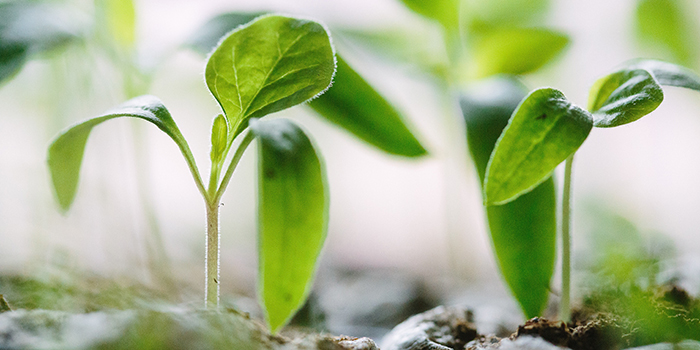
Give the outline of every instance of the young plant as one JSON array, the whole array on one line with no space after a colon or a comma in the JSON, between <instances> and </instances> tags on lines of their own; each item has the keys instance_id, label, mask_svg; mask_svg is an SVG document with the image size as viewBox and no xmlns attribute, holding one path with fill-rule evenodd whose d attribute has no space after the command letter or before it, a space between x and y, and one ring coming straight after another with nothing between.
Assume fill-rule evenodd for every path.
<instances>
[{"instance_id":1,"label":"young plant","mask_svg":"<svg viewBox=\"0 0 700 350\"><path fill-rule=\"evenodd\" d=\"M206 84L224 112L215 118L212 124L209 180L205 185L189 146L168 111L159 99L153 96L142 96L132 99L104 114L72 126L57 136L49 147L48 162L57 199L63 211L67 211L75 198L84 148L91 130L105 121L121 117L139 118L153 123L176 143L183 155L205 204L207 221L205 277L205 307L217 309L219 301L219 259L220 255L219 208L221 199L244 152L254 139L258 140L259 166L259 229L259 292L269 327L274 332L286 323L307 297L318 257L326 235L328 208L328 194L323 165L307 135L294 123L286 119L258 120L267 115L308 101L323 93L330 85L335 72L335 57L329 34L324 26L312 21L269 14L238 28L223 39L209 57L205 73Z\"/></svg>"},{"instance_id":2,"label":"young plant","mask_svg":"<svg viewBox=\"0 0 700 350\"><path fill-rule=\"evenodd\" d=\"M568 101L562 92L552 88L542 88L531 92L519 105L512 115L507 126L498 140L487 166L484 187L485 205L492 207L505 205L529 193L540 184L548 180L556 167L565 160L564 186L561 205L562 277L560 319L570 321L570 241L572 164L575 153L588 136L593 127L615 127L632 122L654 111L662 102L664 94L661 85L681 87L700 91L700 77L686 68L665 62L650 60L635 60L624 64L619 70L596 81L589 93L588 110L579 107Z\"/></svg>"}]
</instances>

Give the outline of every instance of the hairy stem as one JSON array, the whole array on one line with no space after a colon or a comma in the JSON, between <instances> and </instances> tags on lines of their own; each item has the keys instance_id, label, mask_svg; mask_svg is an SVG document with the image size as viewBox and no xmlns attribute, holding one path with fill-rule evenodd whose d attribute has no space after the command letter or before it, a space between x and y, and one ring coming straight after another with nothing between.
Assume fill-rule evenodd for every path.
<instances>
[{"instance_id":1,"label":"hairy stem","mask_svg":"<svg viewBox=\"0 0 700 350\"><path fill-rule=\"evenodd\" d=\"M565 169L562 202L561 228L562 246L562 290L559 314L561 320L568 323L571 317L570 305L571 287L571 234L570 230L571 218L571 192L572 168L574 155L571 155L565 162Z\"/></svg>"},{"instance_id":2,"label":"hairy stem","mask_svg":"<svg viewBox=\"0 0 700 350\"><path fill-rule=\"evenodd\" d=\"M219 205L218 201L214 202L207 201L206 207L207 225L206 252L207 252L205 264L205 308L218 308L220 292L219 284L220 272L220 253L219 244L220 240L219 225Z\"/></svg>"}]
</instances>

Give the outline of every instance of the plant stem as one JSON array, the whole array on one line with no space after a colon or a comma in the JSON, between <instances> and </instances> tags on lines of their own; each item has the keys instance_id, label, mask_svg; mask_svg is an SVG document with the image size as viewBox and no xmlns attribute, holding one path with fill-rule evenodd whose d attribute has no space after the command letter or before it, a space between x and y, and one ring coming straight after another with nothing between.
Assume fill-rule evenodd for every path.
<instances>
[{"instance_id":1,"label":"plant stem","mask_svg":"<svg viewBox=\"0 0 700 350\"><path fill-rule=\"evenodd\" d=\"M207 225L206 254L205 269L205 308L218 308L220 292L219 284L220 272L220 253L219 244L220 240L219 225L219 205L218 201L212 202L207 201L206 207Z\"/></svg>"},{"instance_id":2,"label":"plant stem","mask_svg":"<svg viewBox=\"0 0 700 350\"><path fill-rule=\"evenodd\" d=\"M570 308L571 276L571 235L570 231L571 217L571 192L572 168L574 155L572 154L565 162L565 169L562 202L561 230L562 244L562 290L559 314L561 321L570 322L571 314Z\"/></svg>"}]
</instances>

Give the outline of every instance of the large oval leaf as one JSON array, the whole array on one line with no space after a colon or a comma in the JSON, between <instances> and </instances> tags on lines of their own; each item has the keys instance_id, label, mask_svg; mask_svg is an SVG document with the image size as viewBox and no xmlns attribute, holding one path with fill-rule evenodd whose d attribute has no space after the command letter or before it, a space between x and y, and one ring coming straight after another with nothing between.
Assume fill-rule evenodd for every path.
<instances>
[{"instance_id":1,"label":"large oval leaf","mask_svg":"<svg viewBox=\"0 0 700 350\"><path fill-rule=\"evenodd\" d=\"M684 0L639 0L637 4L635 23L638 39L641 41L666 50L673 58L675 62L691 66L696 64L698 45L700 41L691 11L684 6Z\"/></svg>"},{"instance_id":2,"label":"large oval leaf","mask_svg":"<svg viewBox=\"0 0 700 350\"><path fill-rule=\"evenodd\" d=\"M380 95L338 55L337 60L337 70L333 87L320 97L310 102L309 106L328 120L348 130L363 140L389 153L405 156L415 156L426 155L426 151L405 124L399 112Z\"/></svg>"},{"instance_id":3,"label":"large oval leaf","mask_svg":"<svg viewBox=\"0 0 700 350\"><path fill-rule=\"evenodd\" d=\"M484 188L486 205L497 205L504 204L533 189L550 175L556 167L579 148L592 129L593 121L589 113L568 101L560 91L548 87L532 91L521 103L513 114L508 125L499 139L489 161Z\"/></svg>"},{"instance_id":4,"label":"large oval leaf","mask_svg":"<svg viewBox=\"0 0 700 350\"><path fill-rule=\"evenodd\" d=\"M700 77L693 71L687 68L674 64L657 60L641 59L639 60L634 60L626 63L627 68L632 69L644 69L651 73L660 85L680 87L700 91Z\"/></svg>"},{"instance_id":5,"label":"large oval leaf","mask_svg":"<svg viewBox=\"0 0 700 350\"><path fill-rule=\"evenodd\" d=\"M86 143L92 129L96 126L108 120L120 117L130 117L144 119L154 124L174 140L192 166L194 162L189 147L167 109L157 97L147 95L132 99L100 116L82 122L70 127L61 133L51 142L48 152L48 164L51 175L53 187L60 206L64 211L68 210L73 202L76 194L82 160Z\"/></svg>"},{"instance_id":6,"label":"large oval leaf","mask_svg":"<svg viewBox=\"0 0 700 350\"><path fill-rule=\"evenodd\" d=\"M486 207L490 235L501 273L528 319L541 315L549 297L549 284L553 274L556 255L556 202L554 182L552 176L531 192L521 196L513 201L503 205ZM498 138L505 127L512 113L527 93L523 86L514 80L501 78L484 82L462 95L460 102L467 126L467 138L471 155L483 184L488 160Z\"/></svg>"},{"instance_id":7,"label":"large oval leaf","mask_svg":"<svg viewBox=\"0 0 700 350\"><path fill-rule=\"evenodd\" d=\"M258 118L312 99L327 89L331 83L335 68L334 54L329 35L323 26L312 21L274 15L262 17L236 30L223 40L210 57L206 67L205 77L208 87L221 106L230 124L231 137L238 135L247 125L249 118Z\"/></svg>"},{"instance_id":8,"label":"large oval leaf","mask_svg":"<svg viewBox=\"0 0 700 350\"><path fill-rule=\"evenodd\" d=\"M567 45L569 40L566 35L552 30L537 28L502 28L486 31L477 38L474 44L474 57L470 69L470 74L477 78L481 78L497 74L524 74L538 69L556 57Z\"/></svg>"},{"instance_id":9,"label":"large oval leaf","mask_svg":"<svg viewBox=\"0 0 700 350\"><path fill-rule=\"evenodd\" d=\"M656 109L663 100L663 91L649 71L642 69L623 69L598 80L591 89L589 96L589 109L593 114L596 127L614 127L632 122L646 115Z\"/></svg>"},{"instance_id":10,"label":"large oval leaf","mask_svg":"<svg viewBox=\"0 0 700 350\"><path fill-rule=\"evenodd\" d=\"M251 122L251 130L258 137L259 155L259 289L270 330L275 332L282 327L303 304L310 290L318 258L326 236L328 211L328 198L324 167L310 141L301 129L290 121L285 119Z\"/></svg>"}]
</instances>

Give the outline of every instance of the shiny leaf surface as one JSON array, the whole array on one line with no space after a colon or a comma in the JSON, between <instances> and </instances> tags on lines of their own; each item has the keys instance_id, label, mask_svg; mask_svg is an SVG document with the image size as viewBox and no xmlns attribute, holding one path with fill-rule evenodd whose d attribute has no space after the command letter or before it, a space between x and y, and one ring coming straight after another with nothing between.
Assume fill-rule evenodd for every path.
<instances>
[{"instance_id":1,"label":"shiny leaf surface","mask_svg":"<svg viewBox=\"0 0 700 350\"><path fill-rule=\"evenodd\" d=\"M506 128L497 143L487 166L484 192L486 205L498 205L507 203L530 191L547 179L557 166L578 149L587 137L593 126L592 116L584 110L572 104L560 91L548 87L532 91L521 103L513 114Z\"/></svg>"},{"instance_id":2,"label":"shiny leaf surface","mask_svg":"<svg viewBox=\"0 0 700 350\"><path fill-rule=\"evenodd\" d=\"M663 91L649 71L642 69L623 69L598 80L591 89L589 96L589 109L593 114L596 127L614 127L632 122L648 114L657 108L663 100Z\"/></svg>"}]
</instances>

